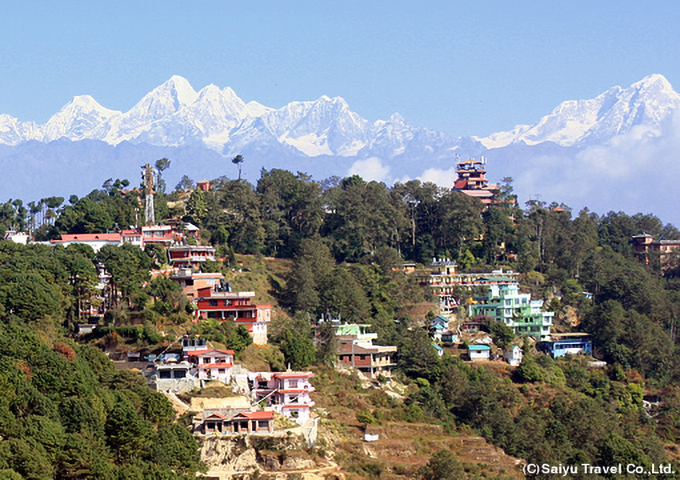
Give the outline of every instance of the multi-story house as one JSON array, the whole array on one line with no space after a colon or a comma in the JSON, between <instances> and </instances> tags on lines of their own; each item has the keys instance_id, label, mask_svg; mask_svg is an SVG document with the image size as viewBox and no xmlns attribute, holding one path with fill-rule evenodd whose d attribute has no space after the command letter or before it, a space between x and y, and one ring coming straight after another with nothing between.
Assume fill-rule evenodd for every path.
<instances>
[{"instance_id":1,"label":"multi-story house","mask_svg":"<svg viewBox=\"0 0 680 480\"><path fill-rule=\"evenodd\" d=\"M369 325L340 325L336 327L336 334L338 342L339 363L344 366L352 366L371 378L375 378L380 375L391 376L391 369L395 364L393 357L397 350L397 346L385 346L373 345L373 341L377 338L377 333L369 333L365 330Z\"/></svg>"},{"instance_id":2,"label":"multi-story house","mask_svg":"<svg viewBox=\"0 0 680 480\"><path fill-rule=\"evenodd\" d=\"M541 340L546 339L550 334L554 312L543 311L543 300L531 300L531 294L519 293L519 286L516 282L507 284L492 284L487 286L488 294L475 296L474 301L469 307L469 315L473 317L481 315L487 316L497 322L502 322L512 328L517 335L529 335Z\"/></svg>"},{"instance_id":3,"label":"multi-story house","mask_svg":"<svg viewBox=\"0 0 680 480\"><path fill-rule=\"evenodd\" d=\"M156 243L164 246L168 246L181 241L183 237L182 233L177 231L171 225L152 225L150 226L142 226L141 231L144 245L151 243Z\"/></svg>"},{"instance_id":4,"label":"multi-story house","mask_svg":"<svg viewBox=\"0 0 680 480\"><path fill-rule=\"evenodd\" d=\"M167 249L170 263L173 268L184 269L197 269L207 261L215 261L215 248L211 246L195 245L182 245L178 246L169 246Z\"/></svg>"},{"instance_id":5,"label":"multi-story house","mask_svg":"<svg viewBox=\"0 0 680 480\"><path fill-rule=\"evenodd\" d=\"M187 392L199 387L200 381L195 374L195 368L190 362L182 361L184 362L160 363L154 363L152 367L146 372L149 386L155 390L165 392L182 393Z\"/></svg>"},{"instance_id":6,"label":"multi-story house","mask_svg":"<svg viewBox=\"0 0 680 480\"><path fill-rule=\"evenodd\" d=\"M438 315L451 319L457 310L462 287L472 290L477 287L498 284L516 283L518 274L513 272L506 272L499 270L488 273L456 273L457 263L447 258L433 258L429 269L416 273L416 277L422 287L428 288L438 300Z\"/></svg>"},{"instance_id":7,"label":"multi-story house","mask_svg":"<svg viewBox=\"0 0 680 480\"><path fill-rule=\"evenodd\" d=\"M250 378L252 383L251 392L253 399L262 405L270 407L275 411L293 420L302 425L310 419L310 408L316 404L308 395L315 390L308 380L313 376L313 372L289 372L256 372Z\"/></svg>"},{"instance_id":8,"label":"multi-story house","mask_svg":"<svg viewBox=\"0 0 680 480\"><path fill-rule=\"evenodd\" d=\"M271 305L257 305L252 303L252 298L256 296L254 292L232 292L228 286L220 285L207 286L198 290L194 299L195 303L195 321L206 319L217 319L225 321L232 321L245 327L253 339L253 343L262 345L267 344L267 326L271 319Z\"/></svg>"},{"instance_id":9,"label":"multi-story house","mask_svg":"<svg viewBox=\"0 0 680 480\"><path fill-rule=\"evenodd\" d=\"M207 345L207 340L198 336L185 335L180 339L180 343L182 346L182 355L186 358L190 353L198 351L206 351L211 349Z\"/></svg>"},{"instance_id":10,"label":"multi-story house","mask_svg":"<svg viewBox=\"0 0 680 480\"><path fill-rule=\"evenodd\" d=\"M634 254L638 260L646 264L650 264L650 257L654 256L658 256L661 269L671 268L671 259L680 257L680 240L655 240L650 234L641 234L632 237Z\"/></svg>"},{"instance_id":11,"label":"multi-story house","mask_svg":"<svg viewBox=\"0 0 680 480\"><path fill-rule=\"evenodd\" d=\"M192 350L185 352L189 362L195 366L197 378L201 380L217 380L227 384L231 383L234 355L234 351L230 350L219 350L208 349L204 350Z\"/></svg>"},{"instance_id":12,"label":"multi-story house","mask_svg":"<svg viewBox=\"0 0 680 480\"><path fill-rule=\"evenodd\" d=\"M143 235L141 229L131 229L127 230L122 230L120 231L122 243L128 243L136 246L140 248L144 248L144 244Z\"/></svg>"}]
</instances>

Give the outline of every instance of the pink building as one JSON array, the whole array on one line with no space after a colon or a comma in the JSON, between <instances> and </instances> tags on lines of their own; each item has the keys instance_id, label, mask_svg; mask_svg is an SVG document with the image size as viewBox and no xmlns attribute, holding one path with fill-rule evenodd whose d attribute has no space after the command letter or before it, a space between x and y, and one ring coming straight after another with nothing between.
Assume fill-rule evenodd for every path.
<instances>
[{"instance_id":1,"label":"pink building","mask_svg":"<svg viewBox=\"0 0 680 480\"><path fill-rule=\"evenodd\" d=\"M654 256L658 257L661 268L666 269L672 266L672 260L677 259L680 254L680 240L655 240L650 234L641 234L632 237L633 248L636 258L640 261L646 264L650 264L650 257Z\"/></svg>"}]
</instances>

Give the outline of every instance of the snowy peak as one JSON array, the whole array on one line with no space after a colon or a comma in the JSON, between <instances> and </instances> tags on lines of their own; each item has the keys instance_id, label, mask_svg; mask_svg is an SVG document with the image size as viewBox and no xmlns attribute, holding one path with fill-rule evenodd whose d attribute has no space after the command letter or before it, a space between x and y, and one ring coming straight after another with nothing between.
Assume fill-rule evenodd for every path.
<instances>
[{"instance_id":1,"label":"snowy peak","mask_svg":"<svg viewBox=\"0 0 680 480\"><path fill-rule=\"evenodd\" d=\"M153 90L142 98L142 100L129 111L126 116L134 118L160 119L167 115L173 114L186 106L193 104L196 100L198 95L188 81L182 77L175 75L163 84Z\"/></svg>"},{"instance_id":2,"label":"snowy peak","mask_svg":"<svg viewBox=\"0 0 680 480\"><path fill-rule=\"evenodd\" d=\"M674 89L668 80L662 74L652 74L635 83L631 87L632 90L650 92L653 94L662 94L671 95L675 93Z\"/></svg>"},{"instance_id":3,"label":"snowy peak","mask_svg":"<svg viewBox=\"0 0 680 480\"><path fill-rule=\"evenodd\" d=\"M290 121L283 122L284 128L275 129L280 142L287 144L309 156L329 155L352 156L356 155L358 151L366 146L367 134L369 127L368 122L352 111L344 99L340 97L331 98L325 95L313 102L297 102L289 105L277 113L278 118L284 117L291 113Z\"/></svg>"},{"instance_id":4,"label":"snowy peak","mask_svg":"<svg viewBox=\"0 0 680 480\"><path fill-rule=\"evenodd\" d=\"M18 119L7 114L0 114L0 144L10 145L14 146L28 140L43 140L43 134L39 127L34 122L20 122Z\"/></svg>"},{"instance_id":5,"label":"snowy peak","mask_svg":"<svg viewBox=\"0 0 680 480\"><path fill-rule=\"evenodd\" d=\"M553 142L562 146L581 146L591 143L605 141L613 136L625 133L636 127L646 130L649 135L658 136L667 120L671 117L673 111L680 106L680 97L663 75L655 74L647 77L625 89L617 86L610 89L593 99L566 101L557 106L552 113L544 117L533 125L520 125L507 132L499 132L478 140L487 148L499 148L509 144L522 142L528 145L533 145L545 142Z\"/></svg>"},{"instance_id":6,"label":"snowy peak","mask_svg":"<svg viewBox=\"0 0 680 480\"><path fill-rule=\"evenodd\" d=\"M43 140L48 141L52 141L61 138L67 138L71 140L80 140L92 137L94 132L104 123L115 117L120 116L121 112L107 109L94 100L90 95L83 95L75 97L56 114L50 118L43 128Z\"/></svg>"}]
</instances>

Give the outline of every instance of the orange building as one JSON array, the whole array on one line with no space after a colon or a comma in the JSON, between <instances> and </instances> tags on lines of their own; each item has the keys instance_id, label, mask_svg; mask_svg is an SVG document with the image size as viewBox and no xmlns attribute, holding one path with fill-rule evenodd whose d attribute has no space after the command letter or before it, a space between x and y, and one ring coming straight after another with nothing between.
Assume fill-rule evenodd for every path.
<instances>
[{"instance_id":1,"label":"orange building","mask_svg":"<svg viewBox=\"0 0 680 480\"><path fill-rule=\"evenodd\" d=\"M644 233L632 237L632 241L634 253L637 259L646 264L650 264L650 256L658 256L661 268L666 269L671 267L671 260L675 257L680 256L680 240L654 240L651 235Z\"/></svg>"},{"instance_id":2,"label":"orange building","mask_svg":"<svg viewBox=\"0 0 680 480\"><path fill-rule=\"evenodd\" d=\"M191 300L195 298L199 290L216 286L222 287L226 285L224 275L221 273L205 273L195 272L189 268L180 268L177 272L170 277L170 279L178 283L182 288L185 295Z\"/></svg>"}]
</instances>

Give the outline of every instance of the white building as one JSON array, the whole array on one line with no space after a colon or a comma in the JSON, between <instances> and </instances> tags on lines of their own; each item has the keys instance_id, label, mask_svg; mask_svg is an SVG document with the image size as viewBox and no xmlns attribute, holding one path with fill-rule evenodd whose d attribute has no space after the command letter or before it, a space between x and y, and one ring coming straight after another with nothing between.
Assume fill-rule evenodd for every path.
<instances>
[{"instance_id":1,"label":"white building","mask_svg":"<svg viewBox=\"0 0 680 480\"><path fill-rule=\"evenodd\" d=\"M248 375L252 386L251 390L253 399L258 402L264 402L275 411L293 420L302 425L310 419L310 408L316 403L308 396L315 389L308 381L313 376L313 372L292 372L259 372Z\"/></svg>"},{"instance_id":2,"label":"white building","mask_svg":"<svg viewBox=\"0 0 680 480\"><path fill-rule=\"evenodd\" d=\"M197 378L201 380L217 380L227 384L231 382L233 366L234 354L233 350L195 350L187 352L188 359L194 365Z\"/></svg>"},{"instance_id":3,"label":"white building","mask_svg":"<svg viewBox=\"0 0 680 480\"><path fill-rule=\"evenodd\" d=\"M522 360L523 353L521 348L517 345L513 345L505 350L504 355L507 362L512 366L519 366Z\"/></svg>"}]
</instances>

